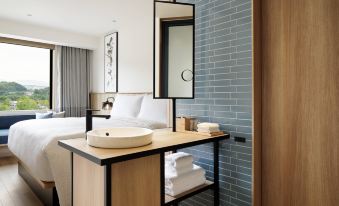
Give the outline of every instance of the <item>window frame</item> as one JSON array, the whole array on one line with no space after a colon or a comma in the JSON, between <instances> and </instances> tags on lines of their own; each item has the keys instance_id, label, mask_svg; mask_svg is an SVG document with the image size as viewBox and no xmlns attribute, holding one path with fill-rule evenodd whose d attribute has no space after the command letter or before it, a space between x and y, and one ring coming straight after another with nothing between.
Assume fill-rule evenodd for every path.
<instances>
[{"instance_id":1,"label":"window frame","mask_svg":"<svg viewBox=\"0 0 339 206\"><path fill-rule=\"evenodd\" d=\"M49 69L49 107L48 107L51 111L53 108L53 60L55 45L38 42L23 40L10 38L4 37L0 37L0 43L17 45L22 46L32 47L39 48L48 49L49 51L49 62L50 60ZM5 115L9 115L14 114L12 115L18 114L18 115L22 113L29 114L36 112L42 112L47 110L15 110L13 111L9 110L7 111L0 111L0 116Z\"/></svg>"},{"instance_id":2,"label":"window frame","mask_svg":"<svg viewBox=\"0 0 339 206\"><path fill-rule=\"evenodd\" d=\"M49 79L50 83L49 81L50 86L49 89L50 87L49 103L49 109L52 110L53 106L53 53L54 53L52 49L50 49L50 70Z\"/></svg>"}]
</instances>

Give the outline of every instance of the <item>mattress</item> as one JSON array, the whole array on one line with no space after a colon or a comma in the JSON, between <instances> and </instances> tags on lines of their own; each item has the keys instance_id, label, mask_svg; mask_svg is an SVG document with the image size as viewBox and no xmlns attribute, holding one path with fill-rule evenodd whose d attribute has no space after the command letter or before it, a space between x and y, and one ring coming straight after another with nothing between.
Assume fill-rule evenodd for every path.
<instances>
[{"instance_id":1,"label":"mattress","mask_svg":"<svg viewBox=\"0 0 339 206\"><path fill-rule=\"evenodd\" d=\"M9 131L8 146L11 151L26 165L34 177L43 181L54 181L53 172L51 168L49 160L46 153L48 147L53 142L60 140L85 137L85 118L54 118L50 119L28 120L19 122L11 126ZM93 128L99 128L120 127L124 126L131 127L142 127L152 129L166 128L166 125L162 123L145 120L134 118L123 118L113 117L107 120L100 118L93 118ZM53 144L54 147L59 147L55 144ZM61 167L63 165L57 165Z\"/></svg>"}]
</instances>

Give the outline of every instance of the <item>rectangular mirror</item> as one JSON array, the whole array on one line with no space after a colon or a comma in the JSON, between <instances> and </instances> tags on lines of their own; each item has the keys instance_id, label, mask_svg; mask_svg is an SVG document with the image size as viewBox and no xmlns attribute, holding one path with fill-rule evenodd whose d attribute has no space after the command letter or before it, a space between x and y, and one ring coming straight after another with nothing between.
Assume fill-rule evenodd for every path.
<instances>
[{"instance_id":1,"label":"rectangular mirror","mask_svg":"<svg viewBox=\"0 0 339 206\"><path fill-rule=\"evenodd\" d=\"M194 98L194 35L195 31L194 22L195 16L193 4L156 1L154 3L154 81L153 90L154 98L175 99L189 99Z\"/></svg>"}]
</instances>

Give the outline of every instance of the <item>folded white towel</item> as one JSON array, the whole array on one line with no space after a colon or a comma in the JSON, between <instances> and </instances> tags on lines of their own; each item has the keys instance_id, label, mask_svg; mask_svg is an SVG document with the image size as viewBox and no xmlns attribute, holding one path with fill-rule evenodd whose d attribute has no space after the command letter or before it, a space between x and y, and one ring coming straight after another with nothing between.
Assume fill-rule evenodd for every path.
<instances>
[{"instance_id":1,"label":"folded white towel","mask_svg":"<svg viewBox=\"0 0 339 206\"><path fill-rule=\"evenodd\" d=\"M219 129L219 124L215 123L213 123L203 122L205 123L201 123L197 124L197 127L200 128L215 129Z\"/></svg>"},{"instance_id":2,"label":"folded white towel","mask_svg":"<svg viewBox=\"0 0 339 206\"><path fill-rule=\"evenodd\" d=\"M219 128L212 128L208 129L204 128L198 128L198 130L196 131L206 133L219 132L220 131Z\"/></svg>"},{"instance_id":3,"label":"folded white towel","mask_svg":"<svg viewBox=\"0 0 339 206\"><path fill-rule=\"evenodd\" d=\"M193 164L188 165L181 167L177 167L177 168L165 163L165 177L166 175L169 176L177 176L187 173L187 172L191 172L193 169Z\"/></svg>"},{"instance_id":4,"label":"folded white towel","mask_svg":"<svg viewBox=\"0 0 339 206\"><path fill-rule=\"evenodd\" d=\"M176 168L179 168L191 165L193 164L193 156L190 154L182 152L179 152L175 153L165 156L165 163L169 166Z\"/></svg>"},{"instance_id":5,"label":"folded white towel","mask_svg":"<svg viewBox=\"0 0 339 206\"><path fill-rule=\"evenodd\" d=\"M196 165L194 165L192 171L179 176L171 176L167 174L167 176L165 173L165 193L172 196L175 196L179 194L184 192L201 185L205 183L206 181L205 174L205 170L200 167Z\"/></svg>"}]
</instances>

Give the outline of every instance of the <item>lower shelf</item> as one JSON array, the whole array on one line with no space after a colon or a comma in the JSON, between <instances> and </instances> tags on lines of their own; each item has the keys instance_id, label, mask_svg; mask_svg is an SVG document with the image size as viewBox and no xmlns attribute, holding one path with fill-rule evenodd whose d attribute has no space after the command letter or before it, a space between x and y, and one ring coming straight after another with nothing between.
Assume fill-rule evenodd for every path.
<instances>
[{"instance_id":1,"label":"lower shelf","mask_svg":"<svg viewBox=\"0 0 339 206\"><path fill-rule=\"evenodd\" d=\"M213 189L214 183L210 181L206 181L206 183L200 186L194 188L190 190L180 194L174 197L173 196L165 195L165 206L180 202L184 200L197 194L207 190L209 189Z\"/></svg>"}]
</instances>

